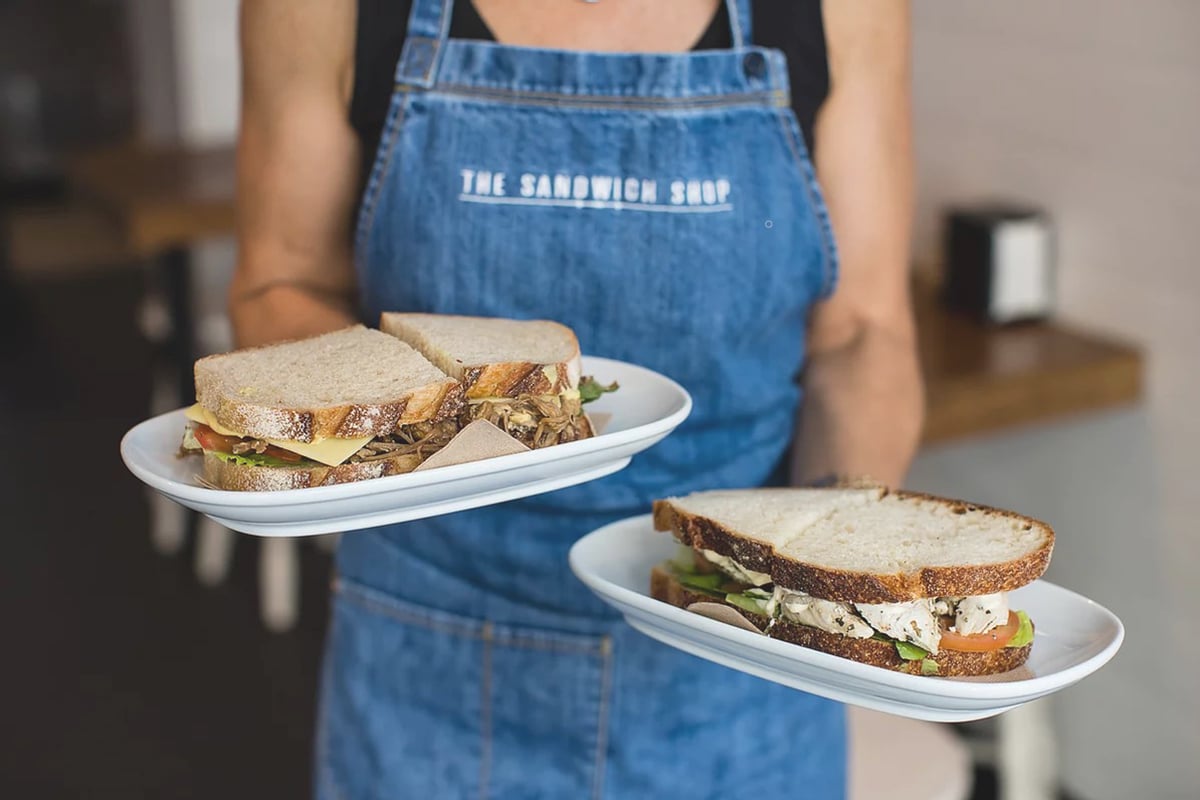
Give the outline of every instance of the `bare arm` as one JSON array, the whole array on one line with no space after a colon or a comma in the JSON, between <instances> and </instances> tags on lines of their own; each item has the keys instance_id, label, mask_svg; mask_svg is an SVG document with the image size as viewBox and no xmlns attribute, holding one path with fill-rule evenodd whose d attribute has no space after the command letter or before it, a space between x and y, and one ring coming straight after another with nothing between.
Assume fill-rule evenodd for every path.
<instances>
[{"instance_id":1,"label":"bare arm","mask_svg":"<svg viewBox=\"0 0 1200 800\"><path fill-rule=\"evenodd\" d=\"M887 4L825 3L832 90L817 122L817 171L822 180L841 256L841 279L834 296L816 308L811 321L810 358L805 375L806 398L801 419L797 471L802 480L833 474L869 476L894 486L901 483L917 447L923 416L923 397L911 307L908 266L913 188L910 119L908 2Z\"/></svg>"},{"instance_id":2,"label":"bare arm","mask_svg":"<svg viewBox=\"0 0 1200 800\"><path fill-rule=\"evenodd\" d=\"M351 256L350 219L358 188L358 142L347 120L348 97L352 80L355 12L354 0L243 0L241 12L243 79L242 119L238 147L238 217L239 261L230 292L230 310L238 345L253 345L325 332L353 323L354 275Z\"/></svg>"}]
</instances>

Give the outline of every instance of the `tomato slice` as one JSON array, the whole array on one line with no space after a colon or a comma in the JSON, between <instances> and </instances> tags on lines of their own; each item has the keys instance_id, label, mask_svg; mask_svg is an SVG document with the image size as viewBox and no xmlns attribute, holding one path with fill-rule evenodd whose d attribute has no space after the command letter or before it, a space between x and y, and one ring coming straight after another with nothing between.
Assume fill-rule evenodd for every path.
<instances>
[{"instance_id":1,"label":"tomato slice","mask_svg":"<svg viewBox=\"0 0 1200 800\"><path fill-rule=\"evenodd\" d=\"M290 462L299 462L302 458L300 454L269 444L263 454L271 456Z\"/></svg>"},{"instance_id":2,"label":"tomato slice","mask_svg":"<svg viewBox=\"0 0 1200 800\"><path fill-rule=\"evenodd\" d=\"M209 426L197 423L193 429L193 435L204 450L226 453L233 453L234 445L243 440L237 437L227 436L217 433ZM268 445L263 454L291 462L299 462L301 458L300 454L272 445Z\"/></svg>"},{"instance_id":3,"label":"tomato slice","mask_svg":"<svg viewBox=\"0 0 1200 800\"><path fill-rule=\"evenodd\" d=\"M962 651L975 652L986 652L1002 648L1009 642L1018 631L1020 626L1020 619L1014 612L1010 611L1006 624L997 627L987 633L970 635L965 635L943 628L941 632L940 648Z\"/></svg>"},{"instance_id":4,"label":"tomato slice","mask_svg":"<svg viewBox=\"0 0 1200 800\"><path fill-rule=\"evenodd\" d=\"M240 440L236 437L225 436L217 433L209 426L196 423L193 428L193 434L203 449L208 450L227 453L232 453L234 444Z\"/></svg>"}]
</instances>

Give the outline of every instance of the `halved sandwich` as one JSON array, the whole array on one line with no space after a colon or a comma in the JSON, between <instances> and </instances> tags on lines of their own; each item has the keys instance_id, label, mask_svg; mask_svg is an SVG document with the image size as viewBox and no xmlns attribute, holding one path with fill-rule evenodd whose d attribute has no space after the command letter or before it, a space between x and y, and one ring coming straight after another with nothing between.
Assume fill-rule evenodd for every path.
<instances>
[{"instance_id":1,"label":"halved sandwich","mask_svg":"<svg viewBox=\"0 0 1200 800\"><path fill-rule=\"evenodd\" d=\"M578 340L571 329L556 322L541 320L526 321L495 318L388 312L381 314L380 330L407 343L448 374L462 383L466 399L463 423L484 418L533 449L591 437L595 432L583 409L584 403L618 387L601 385L589 378L581 378L581 354Z\"/></svg>"},{"instance_id":2,"label":"halved sandwich","mask_svg":"<svg viewBox=\"0 0 1200 800\"><path fill-rule=\"evenodd\" d=\"M186 411L191 422L184 436L183 451L203 453L205 482L217 488L236 490L279 490L341 483L408 472L455 437L464 403L462 386L402 341L361 325L315 337L203 358L195 364L196 405Z\"/></svg>"},{"instance_id":3,"label":"halved sandwich","mask_svg":"<svg viewBox=\"0 0 1200 800\"><path fill-rule=\"evenodd\" d=\"M671 533L686 548L680 557L654 568L650 583L653 597L683 608L697 602L717 602L733 606L750 622L771 637L873 665L921 675L959 676L1001 673L1025 663L1033 642L1033 624L1022 610L1010 608L1007 593L1038 579L1048 566L1054 542L1054 531L1045 523L1005 511L919 494L868 487L816 489L768 489L713 491L654 502L654 527Z\"/></svg>"}]
</instances>

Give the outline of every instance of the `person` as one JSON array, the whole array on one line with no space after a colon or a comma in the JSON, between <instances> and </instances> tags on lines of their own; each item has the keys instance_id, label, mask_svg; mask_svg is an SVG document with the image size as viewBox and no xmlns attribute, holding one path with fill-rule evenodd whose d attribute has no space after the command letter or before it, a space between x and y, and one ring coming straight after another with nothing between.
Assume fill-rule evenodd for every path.
<instances>
[{"instance_id":1,"label":"person","mask_svg":"<svg viewBox=\"0 0 1200 800\"><path fill-rule=\"evenodd\" d=\"M607 522L647 511L653 498L705 489L782 483L844 473L900 482L919 438L922 400L908 290L911 174L907 5L770 0L243 0L244 92L239 151L240 257L229 300L238 343L251 345L328 331L393 309L559 320L575 328L586 352L644 365L677 379L694 397L694 413L674 434L608 478L507 504L345 535L339 548L331 624L323 667L314 778L317 797L559 798L724 797L736 792L825 798L845 792L846 733L842 706L685 655L633 631L570 575L565 553L578 537Z\"/></svg>"}]
</instances>

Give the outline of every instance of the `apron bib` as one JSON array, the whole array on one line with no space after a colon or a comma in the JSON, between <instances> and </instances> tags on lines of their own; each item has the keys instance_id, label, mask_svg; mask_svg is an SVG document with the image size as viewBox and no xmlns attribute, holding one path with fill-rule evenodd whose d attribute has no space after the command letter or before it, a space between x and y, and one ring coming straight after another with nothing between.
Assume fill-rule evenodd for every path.
<instances>
[{"instance_id":1,"label":"apron bib","mask_svg":"<svg viewBox=\"0 0 1200 800\"><path fill-rule=\"evenodd\" d=\"M836 257L827 215L790 102L783 54L750 46L750 0L727 0L735 44L731 50L668 54L602 54L534 49L448 38L451 0L414 0L387 121L360 213L355 249L363 309L371 322L385 309L557 320L575 329L586 353L625 360L658 370L684 385L694 397L694 413L674 434L608 478L522 501L345 536L339 552L337 589L323 679L316 785L320 797L715 797L750 789L837 798L844 788L844 723L839 706L686 656L632 631L569 574L565 552L582 534L620 517L647 512L654 498L704 489L776 482L793 432L808 310L834 288Z\"/></svg>"}]
</instances>

